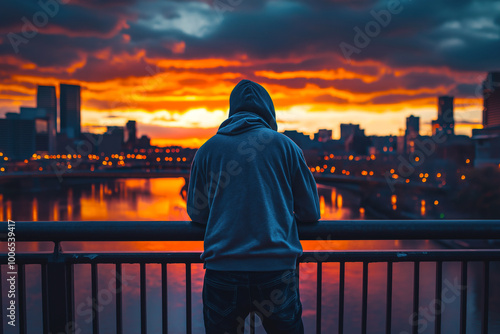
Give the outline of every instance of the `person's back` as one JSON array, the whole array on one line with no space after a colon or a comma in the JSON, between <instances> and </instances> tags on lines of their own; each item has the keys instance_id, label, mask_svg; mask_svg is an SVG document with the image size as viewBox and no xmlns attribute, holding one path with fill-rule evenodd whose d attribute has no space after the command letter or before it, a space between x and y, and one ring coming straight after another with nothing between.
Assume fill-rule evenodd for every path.
<instances>
[{"instance_id":1,"label":"person's back","mask_svg":"<svg viewBox=\"0 0 500 334\"><path fill-rule=\"evenodd\" d=\"M287 137L277 132L274 108L271 98L262 86L244 79L231 92L229 118L222 123L216 135L207 141L197 152L192 165L188 191L187 210L192 220L206 225L203 258L206 269L203 297L204 301L204 316L207 333L232 333L243 330L243 321L249 311L256 310L268 333L284 333L303 332L296 263L302 251L297 231L296 222L316 222L320 217L316 184L306 164L300 148Z\"/></svg>"}]
</instances>

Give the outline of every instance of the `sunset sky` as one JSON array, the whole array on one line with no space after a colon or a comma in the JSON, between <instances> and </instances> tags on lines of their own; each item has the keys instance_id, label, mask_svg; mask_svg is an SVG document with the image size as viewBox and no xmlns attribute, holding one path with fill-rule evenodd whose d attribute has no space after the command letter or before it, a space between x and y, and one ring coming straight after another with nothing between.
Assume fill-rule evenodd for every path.
<instances>
[{"instance_id":1,"label":"sunset sky","mask_svg":"<svg viewBox=\"0 0 500 334\"><path fill-rule=\"evenodd\" d=\"M82 124L85 130L98 131L108 125L124 125L128 119L137 119L139 135L146 134L152 138L152 144L197 147L216 132L217 127L227 116L229 95L236 82L245 78L261 83L272 95L277 113L279 131L294 129L311 134L322 128L333 129L334 137L339 138L339 123L360 123L368 135L398 134L405 126L405 118L411 114L421 117L422 134L430 133L430 121L436 117L437 95L454 95L457 132L469 135L481 122L482 99L481 82L489 71L500 70L500 1L462 0L404 0L400 2L365 0L224 0L172 1L94 0L41 0L48 5L44 10L38 0L4 1L0 6L0 118L7 112L18 112L20 106L36 106L36 85L78 84L82 86ZM371 36L362 46L357 31L368 29ZM340 45L357 47L347 59Z\"/></svg>"}]
</instances>

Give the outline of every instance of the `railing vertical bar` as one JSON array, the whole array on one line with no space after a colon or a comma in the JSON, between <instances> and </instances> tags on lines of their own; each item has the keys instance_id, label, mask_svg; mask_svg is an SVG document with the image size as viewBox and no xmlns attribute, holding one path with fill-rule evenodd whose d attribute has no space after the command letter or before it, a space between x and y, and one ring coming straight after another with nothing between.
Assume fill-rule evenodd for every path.
<instances>
[{"instance_id":1,"label":"railing vertical bar","mask_svg":"<svg viewBox=\"0 0 500 334\"><path fill-rule=\"evenodd\" d=\"M146 292L146 264L144 263L140 263L140 302L141 324L141 334L146 334L147 332L147 313L146 297L147 299Z\"/></svg>"},{"instance_id":2,"label":"railing vertical bar","mask_svg":"<svg viewBox=\"0 0 500 334\"><path fill-rule=\"evenodd\" d=\"M67 285L66 283L67 309L67 323L74 324L74 269L73 264L69 263L66 266L66 279ZM72 332L67 334L73 334L75 329L74 326L71 326L67 329Z\"/></svg>"},{"instance_id":3,"label":"railing vertical bar","mask_svg":"<svg viewBox=\"0 0 500 334\"><path fill-rule=\"evenodd\" d=\"M192 330L192 308L191 303L192 305L191 298L191 263L187 262L186 265L186 330L187 334L191 334Z\"/></svg>"},{"instance_id":4,"label":"railing vertical bar","mask_svg":"<svg viewBox=\"0 0 500 334\"><path fill-rule=\"evenodd\" d=\"M2 305L3 297L3 293L2 282L4 278L2 276L2 269L3 265L1 263L0 266L0 329L3 333L3 303ZM46 332L45 329L44 327L44 332Z\"/></svg>"},{"instance_id":5,"label":"railing vertical bar","mask_svg":"<svg viewBox=\"0 0 500 334\"><path fill-rule=\"evenodd\" d=\"M466 334L467 314L466 312L467 310L467 261L462 261L461 266L461 276L460 309L460 333L462 334Z\"/></svg>"},{"instance_id":6,"label":"railing vertical bar","mask_svg":"<svg viewBox=\"0 0 500 334\"><path fill-rule=\"evenodd\" d=\"M391 262L387 262L387 278L386 299L386 334L391 334L392 302L392 291L393 269L393 263Z\"/></svg>"},{"instance_id":7,"label":"railing vertical bar","mask_svg":"<svg viewBox=\"0 0 500 334\"><path fill-rule=\"evenodd\" d=\"M91 280L92 302L92 320L93 334L98 334L99 332L99 315L98 308L99 310L98 295L98 270L97 263L92 261L91 266Z\"/></svg>"},{"instance_id":8,"label":"railing vertical bar","mask_svg":"<svg viewBox=\"0 0 500 334\"><path fill-rule=\"evenodd\" d=\"M317 298L316 309L316 333L320 334L321 332L322 309L322 262L317 262L317 295L316 300Z\"/></svg>"},{"instance_id":9,"label":"railing vertical bar","mask_svg":"<svg viewBox=\"0 0 500 334\"><path fill-rule=\"evenodd\" d=\"M368 279L368 262L363 262L362 294L362 321L361 332L362 334L366 334L367 330L367 301Z\"/></svg>"},{"instance_id":10,"label":"railing vertical bar","mask_svg":"<svg viewBox=\"0 0 500 334\"><path fill-rule=\"evenodd\" d=\"M41 284L42 306L42 316L43 332L48 334L49 330L49 313L48 290L48 275L47 264L41 264Z\"/></svg>"},{"instance_id":11,"label":"railing vertical bar","mask_svg":"<svg viewBox=\"0 0 500 334\"><path fill-rule=\"evenodd\" d=\"M161 263L162 279L162 333L164 334L168 334L168 290L167 269L167 264L165 263Z\"/></svg>"},{"instance_id":12,"label":"railing vertical bar","mask_svg":"<svg viewBox=\"0 0 500 334\"><path fill-rule=\"evenodd\" d=\"M488 329L489 307L489 268L490 262L488 261L484 261L484 292L483 311L482 332L482 334L486 334L488 333Z\"/></svg>"},{"instance_id":13,"label":"railing vertical bar","mask_svg":"<svg viewBox=\"0 0 500 334\"><path fill-rule=\"evenodd\" d=\"M414 268L413 273L414 271L413 288L413 307L412 328L412 332L413 334L417 334L418 332L419 307L419 281L420 265L419 261L415 261L414 264Z\"/></svg>"},{"instance_id":14,"label":"railing vertical bar","mask_svg":"<svg viewBox=\"0 0 500 334\"><path fill-rule=\"evenodd\" d=\"M442 302L442 261L437 261L436 264L436 288L435 297L437 301L436 306L435 304L436 309L435 316L435 334L440 334L441 332L441 324Z\"/></svg>"},{"instance_id":15,"label":"railing vertical bar","mask_svg":"<svg viewBox=\"0 0 500 334\"><path fill-rule=\"evenodd\" d=\"M116 282L115 286L116 298L115 303L116 301L116 330L117 334L122 334L123 330L122 311L122 289L123 291L122 284L122 264L120 263L116 263L115 266L115 278Z\"/></svg>"},{"instance_id":16,"label":"railing vertical bar","mask_svg":"<svg viewBox=\"0 0 500 334\"><path fill-rule=\"evenodd\" d=\"M25 272L25 264L19 265L18 263L17 267L18 273L18 291L19 313L19 334L27 334L26 321L26 311L27 306L26 299L26 295Z\"/></svg>"},{"instance_id":17,"label":"railing vertical bar","mask_svg":"<svg viewBox=\"0 0 500 334\"><path fill-rule=\"evenodd\" d=\"M339 307L338 328L338 333L341 334L343 333L344 310L344 294L345 272L345 262L340 262L339 273Z\"/></svg>"},{"instance_id":18,"label":"railing vertical bar","mask_svg":"<svg viewBox=\"0 0 500 334\"><path fill-rule=\"evenodd\" d=\"M251 311L253 312L250 312L250 316L249 331L250 334L255 334L255 312Z\"/></svg>"}]
</instances>

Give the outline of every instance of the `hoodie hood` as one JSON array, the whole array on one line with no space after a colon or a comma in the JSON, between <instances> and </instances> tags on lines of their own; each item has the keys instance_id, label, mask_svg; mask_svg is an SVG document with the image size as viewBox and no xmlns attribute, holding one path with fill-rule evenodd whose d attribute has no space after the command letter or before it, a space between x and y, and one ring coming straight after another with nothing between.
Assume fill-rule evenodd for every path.
<instances>
[{"instance_id":1,"label":"hoodie hood","mask_svg":"<svg viewBox=\"0 0 500 334\"><path fill-rule=\"evenodd\" d=\"M227 135L234 135L248 131L255 128L264 127L277 131L277 126L274 107L271 97L265 89L260 85L249 80L242 80L234 88L230 96L230 104L229 117L221 124L217 133Z\"/></svg>"}]
</instances>

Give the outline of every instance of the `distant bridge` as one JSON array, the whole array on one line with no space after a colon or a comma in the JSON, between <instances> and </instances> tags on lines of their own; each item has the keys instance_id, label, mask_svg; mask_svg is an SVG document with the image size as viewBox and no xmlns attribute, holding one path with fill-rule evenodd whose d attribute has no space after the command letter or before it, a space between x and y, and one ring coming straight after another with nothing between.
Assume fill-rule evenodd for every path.
<instances>
[{"instance_id":1,"label":"distant bridge","mask_svg":"<svg viewBox=\"0 0 500 334\"><path fill-rule=\"evenodd\" d=\"M75 170L68 170L60 172L49 171L17 172L9 172L0 174L0 184L10 183L27 179L57 179L62 182L65 179L106 179L129 178L155 178L182 177L189 180L189 169L172 169L168 170L148 169L121 169L91 171ZM388 186L388 182L384 177L368 176L352 176L329 174L313 173L317 182L324 184L347 184L361 186ZM396 188L402 187L422 190L441 191L445 191L447 188L441 188L429 183L416 182L414 181L407 184L401 181L390 180Z\"/></svg>"},{"instance_id":2,"label":"distant bridge","mask_svg":"<svg viewBox=\"0 0 500 334\"><path fill-rule=\"evenodd\" d=\"M0 177L0 183L6 181L10 181L18 179L34 178L49 179L83 178L87 179L98 178L154 178L177 177L189 177L189 170L180 170L134 169L135 170L127 169L114 169L112 170L86 171L78 170L70 170L62 172L47 171L31 172L14 172L2 173Z\"/></svg>"}]
</instances>

